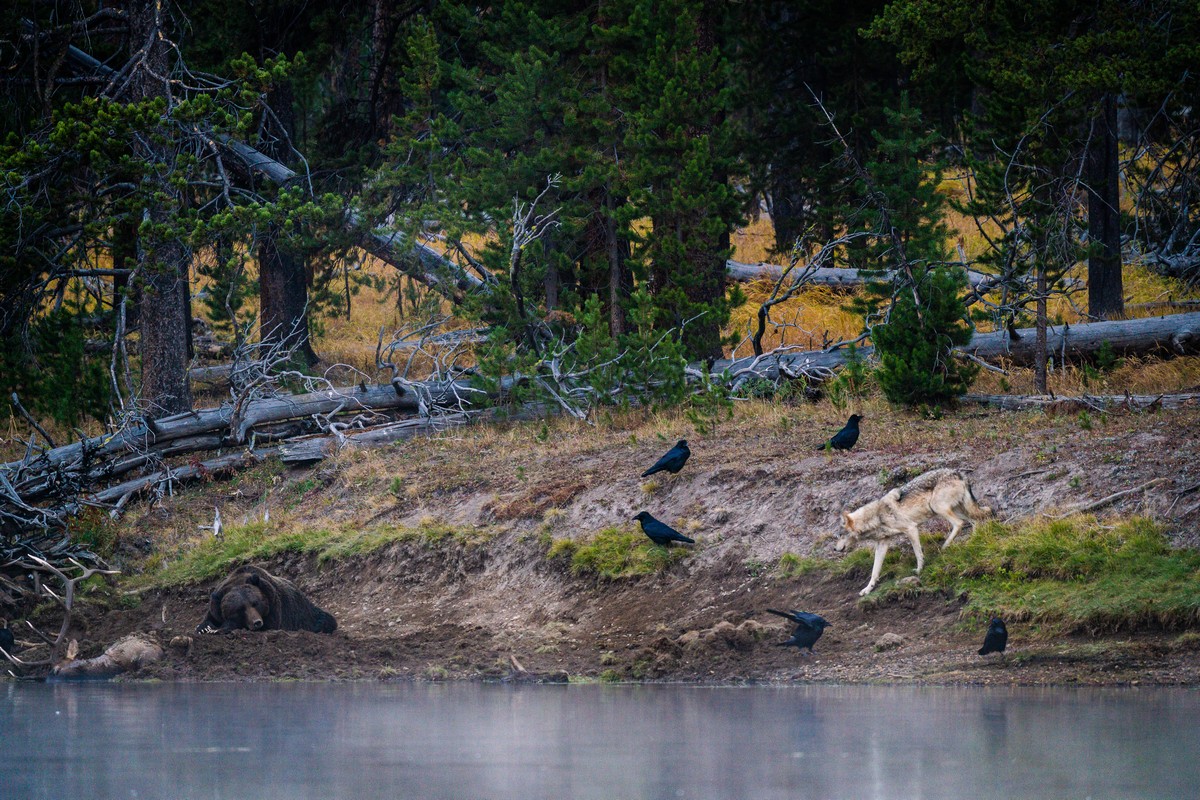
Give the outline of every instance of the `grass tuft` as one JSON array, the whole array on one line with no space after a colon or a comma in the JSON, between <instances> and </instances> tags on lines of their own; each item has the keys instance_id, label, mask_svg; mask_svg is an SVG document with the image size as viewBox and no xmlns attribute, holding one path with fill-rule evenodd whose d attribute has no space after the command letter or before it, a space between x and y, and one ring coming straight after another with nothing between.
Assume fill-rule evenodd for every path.
<instances>
[{"instance_id":1,"label":"grass tuft","mask_svg":"<svg viewBox=\"0 0 1200 800\"><path fill-rule=\"evenodd\" d=\"M1146 518L1135 518L1113 525L1103 525L1088 516L1063 520L1036 521L1014 528L987 521L965 540L932 557L921 577L924 589L967 595L965 615L976 620L998 615L1012 621L1038 623L1054 629L1093 634L1150 627L1180 629L1200 622L1200 552L1170 548L1161 528Z\"/></svg>"},{"instance_id":2,"label":"grass tuft","mask_svg":"<svg viewBox=\"0 0 1200 800\"><path fill-rule=\"evenodd\" d=\"M799 577L817 571L823 570L836 575L841 575L856 571L863 571L865 575L870 571L873 561L873 550L862 548L847 554L844 558L832 560L798 555L787 551L780 557L776 567L776 576L782 579ZM898 554L894 558L898 563L903 557ZM889 562L894 560L890 552Z\"/></svg>"},{"instance_id":3,"label":"grass tuft","mask_svg":"<svg viewBox=\"0 0 1200 800\"><path fill-rule=\"evenodd\" d=\"M493 538L494 532L488 529L460 528L422 519L422 524L416 528L386 525L363 529L349 524L336 528L316 528L273 531L266 522L226 527L220 539L209 538L169 562L165 561L156 571L146 571L145 580L152 585L182 585L210 580L224 575L237 565L270 559L285 553L314 554L320 563L369 553L396 542L415 542L430 547L440 547L451 544L463 547L479 546Z\"/></svg>"},{"instance_id":4,"label":"grass tuft","mask_svg":"<svg viewBox=\"0 0 1200 800\"><path fill-rule=\"evenodd\" d=\"M569 556L572 572L578 575L592 574L607 579L621 579L660 573L687 557L688 545L677 545L666 547L654 544L639 532L609 526L583 542L560 539L554 541L546 555L551 558Z\"/></svg>"},{"instance_id":5,"label":"grass tuft","mask_svg":"<svg viewBox=\"0 0 1200 800\"><path fill-rule=\"evenodd\" d=\"M861 601L867 608L919 593L965 598L962 618L974 624L995 616L1039 626L1043 631L1096 634L1151 628L1181 630L1200 624L1200 551L1171 548L1162 528L1149 519L1135 518L1104 525L1088 515L1059 520L1031 520L1011 527L989 520L945 550L940 549L942 535L922 536L926 562L919 586L898 586L894 579L912 574L916 559L906 547L891 548L886 559L881 587ZM777 564L777 575L785 580L823 569L833 574L869 573L874 551L862 547L839 561L784 554Z\"/></svg>"}]
</instances>

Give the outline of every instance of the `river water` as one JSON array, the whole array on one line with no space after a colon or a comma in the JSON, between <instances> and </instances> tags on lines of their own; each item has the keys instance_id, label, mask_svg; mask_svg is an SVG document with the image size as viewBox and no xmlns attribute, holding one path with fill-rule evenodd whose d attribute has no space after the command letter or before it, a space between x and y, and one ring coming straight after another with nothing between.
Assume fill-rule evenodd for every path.
<instances>
[{"instance_id":1,"label":"river water","mask_svg":"<svg viewBox=\"0 0 1200 800\"><path fill-rule=\"evenodd\" d=\"M867 687L516 686L468 684L0 684L0 798L254 798L456 798L956 798L1188 798L1200 796L1200 692L1183 689L1110 690Z\"/></svg>"}]
</instances>

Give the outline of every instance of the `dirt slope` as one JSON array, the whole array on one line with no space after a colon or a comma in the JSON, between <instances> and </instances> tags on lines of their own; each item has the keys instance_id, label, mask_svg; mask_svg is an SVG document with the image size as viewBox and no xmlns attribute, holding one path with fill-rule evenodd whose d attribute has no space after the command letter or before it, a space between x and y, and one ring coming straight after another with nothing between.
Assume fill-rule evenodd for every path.
<instances>
[{"instance_id":1,"label":"dirt slope","mask_svg":"<svg viewBox=\"0 0 1200 800\"><path fill-rule=\"evenodd\" d=\"M448 524L487 530L483 544L400 542L363 556L319 564L309 555L278 558L268 568L290 578L340 621L335 635L273 632L198 637L140 676L173 679L578 678L726 681L752 680L1082 683L1200 682L1200 653L1175 633L1149 632L1123 637L1049 639L1013 624L1008 660L975 656L983 631L963 627L958 598L922 598L882 604L860 603L857 594L867 576L817 573L781 580L774 566L785 552L831 558L839 511L878 497L898 478L942 465L968 470L977 495L1004 520L1051 513L1165 476L1169 482L1126 497L1108 510L1163 519L1176 543L1193 547L1199 542L1200 492L1177 494L1200 481L1200 409L1092 418L974 411L932 421L869 408L859 446L849 454L816 453L814 446L841 425L831 411L756 406L703 437L678 418L644 415L589 429L561 423L463 431L381 452L344 454L331 464L194 489L131 519L122 540L166 550L187 545L218 503L227 522L258 519L269 509L272 526ZM644 508L698 539L694 554L659 575L611 582L572 574L564 560L546 558L544 536L581 539L606 526L623 525ZM164 639L190 634L203 614L209 585L146 593L137 608L87 618L85 655L131 630L153 630ZM764 612L767 607L818 611L832 623L812 657L772 645L787 637L785 622ZM682 473L649 483L637 474L680 436L689 438L694 456Z\"/></svg>"}]
</instances>

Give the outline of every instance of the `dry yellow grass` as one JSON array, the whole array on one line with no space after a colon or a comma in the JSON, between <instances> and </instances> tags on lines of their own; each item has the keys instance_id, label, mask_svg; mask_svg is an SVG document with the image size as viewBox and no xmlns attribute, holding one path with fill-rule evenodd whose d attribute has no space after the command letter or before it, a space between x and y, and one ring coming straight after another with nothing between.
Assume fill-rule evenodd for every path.
<instances>
[{"instance_id":1,"label":"dry yellow grass","mask_svg":"<svg viewBox=\"0 0 1200 800\"><path fill-rule=\"evenodd\" d=\"M770 314L771 321L780 327L768 325L763 341L764 349L771 349L784 345L797 345L807 349L819 349L835 342L854 338L862 329L861 318L842 309L852 299L852 293L825 286L809 286L791 299L772 308ZM762 303L769 298L774 285L772 281L758 281L742 286L748 302L732 312L727 330L741 338L752 334L758 328L757 314ZM739 355L746 355L748 344L739 349Z\"/></svg>"},{"instance_id":2,"label":"dry yellow grass","mask_svg":"<svg viewBox=\"0 0 1200 800\"><path fill-rule=\"evenodd\" d=\"M1084 394L1154 394L1193 391L1200 391L1200 357L1190 356L1167 360L1130 358L1122 359L1120 366L1110 372L1100 373L1093 369L1071 365L1052 369L1048 375L1048 390L1057 395L1068 396ZM1009 368L1006 376L990 371L981 371L972 388L972 392L984 394L1034 394L1034 374L1031 368Z\"/></svg>"},{"instance_id":3,"label":"dry yellow grass","mask_svg":"<svg viewBox=\"0 0 1200 800\"><path fill-rule=\"evenodd\" d=\"M733 259L745 263L773 262L778 260L772 253L775 243L775 232L769 216L762 212L758 217L750 221L746 226L735 231L730 238L733 249Z\"/></svg>"},{"instance_id":4,"label":"dry yellow grass","mask_svg":"<svg viewBox=\"0 0 1200 800\"><path fill-rule=\"evenodd\" d=\"M363 258L362 270L372 278L371 285L360 285L351 299L350 315L329 316L320 320L313 345L326 364L343 363L372 375L375 367L375 351L381 327L388 334L406 323L397 305L395 289L377 290L373 284L394 286L398 275L394 268L373 258ZM772 309L771 318L783 328L769 327L763 341L767 349L785 345L819 348L833 342L857 336L861 330L861 319L842 310L853 295L826 287L810 287L791 300ZM1197 298L1200 293L1133 264L1125 269L1125 294L1130 304ZM775 233L769 216L763 213L732 235L733 258L747 263L779 261L772 253ZM756 328L758 307L769 295L772 285L768 280L742 285L748 302L733 311L726 333L741 340ZM961 244L968 258L976 258L987 245L974 220L951 211L946 214L953 240ZM1049 305L1050 318L1075 323L1082 319L1079 309L1084 300L1077 298L1074 306L1067 298L1057 297ZM944 180L941 191L958 196L962 190L958 181ZM1087 270L1082 264L1071 271L1070 278L1085 279ZM1154 309L1131 309L1129 317L1162 313ZM487 240L477 237L468 243L481 248ZM251 298L246 313L255 313L257 300ZM980 324L981 331L991 329L987 322ZM739 350L739 355L748 352L746 343ZM450 312L449 306L443 305L442 312Z\"/></svg>"}]
</instances>

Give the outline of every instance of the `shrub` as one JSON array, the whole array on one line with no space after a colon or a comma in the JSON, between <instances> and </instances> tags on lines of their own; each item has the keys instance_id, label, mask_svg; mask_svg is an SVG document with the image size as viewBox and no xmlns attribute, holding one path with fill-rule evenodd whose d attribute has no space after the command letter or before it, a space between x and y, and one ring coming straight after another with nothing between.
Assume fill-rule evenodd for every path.
<instances>
[{"instance_id":1,"label":"shrub","mask_svg":"<svg viewBox=\"0 0 1200 800\"><path fill-rule=\"evenodd\" d=\"M966 284L962 270L937 268L927 271L915 291L899 290L887 323L873 326L872 334L880 364L874 375L889 402L910 407L924 405L937 406L953 402L968 390L979 368L954 358L951 351L954 347L969 343L972 334L964 319L964 308L958 292Z\"/></svg>"}]
</instances>

